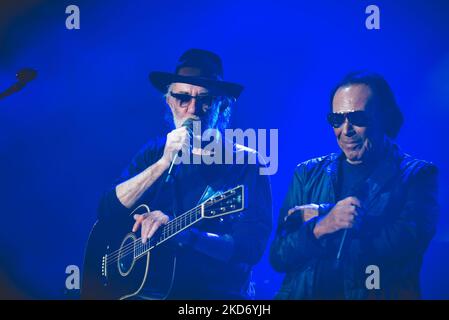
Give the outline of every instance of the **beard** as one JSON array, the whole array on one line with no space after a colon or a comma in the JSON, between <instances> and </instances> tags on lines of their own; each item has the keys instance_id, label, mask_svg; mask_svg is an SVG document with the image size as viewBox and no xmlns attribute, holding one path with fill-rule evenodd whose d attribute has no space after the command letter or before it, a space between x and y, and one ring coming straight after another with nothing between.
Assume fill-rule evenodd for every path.
<instances>
[{"instance_id":1,"label":"beard","mask_svg":"<svg viewBox=\"0 0 449 320\"><path fill-rule=\"evenodd\" d=\"M210 109L197 115L193 115L186 117L181 118L177 118L175 114L171 111L168 111L165 116L166 120L176 128L180 127L189 119L196 121L201 121L201 127L202 131L209 129L213 129L217 128L219 120L219 106L214 104Z\"/></svg>"}]
</instances>

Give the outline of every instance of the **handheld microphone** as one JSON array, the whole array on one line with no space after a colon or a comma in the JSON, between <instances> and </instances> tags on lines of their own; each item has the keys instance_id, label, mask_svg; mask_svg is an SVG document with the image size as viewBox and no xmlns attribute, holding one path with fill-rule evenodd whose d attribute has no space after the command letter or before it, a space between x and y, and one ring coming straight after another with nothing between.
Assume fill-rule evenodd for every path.
<instances>
[{"instance_id":1,"label":"handheld microphone","mask_svg":"<svg viewBox=\"0 0 449 320\"><path fill-rule=\"evenodd\" d=\"M336 258L335 267L338 268L340 264L341 259L341 255L343 247L344 246L348 231L348 229L345 229L343 232L343 234L340 243Z\"/></svg>"},{"instance_id":2,"label":"handheld microphone","mask_svg":"<svg viewBox=\"0 0 449 320\"><path fill-rule=\"evenodd\" d=\"M180 157L181 150L179 150L175 155L173 158L169 168L167 174L165 181L165 183L166 183L170 182L175 174L174 167L175 162L177 161L178 157ZM189 145L190 150L192 148L193 130L193 123L194 119L190 118L186 120L185 120L181 127L186 127L191 137L190 142L190 147Z\"/></svg>"},{"instance_id":3,"label":"handheld microphone","mask_svg":"<svg viewBox=\"0 0 449 320\"><path fill-rule=\"evenodd\" d=\"M33 80L37 77L37 71L33 69L29 68L24 68L17 72L16 76L17 82L4 91L4 92L0 93L0 99L4 98L14 93L19 91L28 83Z\"/></svg>"},{"instance_id":4,"label":"handheld microphone","mask_svg":"<svg viewBox=\"0 0 449 320\"><path fill-rule=\"evenodd\" d=\"M368 187L366 181L364 181L359 185L357 185L356 192L354 192L355 196L361 201L365 201L367 197ZM344 245L347 238L348 233L348 229L345 229L343 232L339 247L336 258L335 263L335 267L338 268L340 264L342 254ZM357 207L359 209L363 209L358 207Z\"/></svg>"}]
</instances>

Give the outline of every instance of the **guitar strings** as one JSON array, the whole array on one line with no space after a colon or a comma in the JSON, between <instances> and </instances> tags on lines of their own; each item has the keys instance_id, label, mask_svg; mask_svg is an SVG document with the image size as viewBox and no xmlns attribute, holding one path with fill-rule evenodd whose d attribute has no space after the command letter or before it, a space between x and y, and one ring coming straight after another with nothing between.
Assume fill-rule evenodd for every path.
<instances>
[{"instance_id":1,"label":"guitar strings","mask_svg":"<svg viewBox=\"0 0 449 320\"><path fill-rule=\"evenodd\" d=\"M129 253L134 251L134 247L135 241L111 253L110 257L111 264L118 260L118 256L122 253L121 257L128 255ZM190 215L190 218L192 213L198 214L199 210L201 210L201 205L188 211L168 223L164 227L165 230L171 227L171 225L176 224L183 221L183 219L186 221L188 215ZM148 246L151 250L153 248L148 241L148 244L143 244L139 241L137 245L140 249L143 247ZM217 202L215 201L209 201L209 203L206 202L204 205L204 208L209 207ZM225 193L229 193L227 191L220 196L223 197L219 200L222 201L230 196ZM232 195L236 192L232 192L231 195ZM139 237L136 241L141 239ZM143 250L149 250L147 248ZM107 262L108 266L110 263Z\"/></svg>"},{"instance_id":2,"label":"guitar strings","mask_svg":"<svg viewBox=\"0 0 449 320\"><path fill-rule=\"evenodd\" d=\"M188 215L190 215L190 218L192 213L199 214L197 213L201 211L201 206L197 206L197 207L190 210L186 212L174 219L170 221L165 225L164 224L164 229L172 228L171 227L171 225L176 224L183 221L183 219L186 221ZM127 249L134 249L134 242L112 252L108 257L114 258L119 254L122 252L126 252ZM204 207L205 208L209 207L217 202L218 201L210 201L210 200L205 202ZM219 200L222 201L229 197L230 195L227 195L228 192L226 192L221 195L223 197ZM144 245L140 241L138 245L142 246ZM141 238L139 238L135 240L141 240ZM231 194L232 195L236 192L232 192Z\"/></svg>"},{"instance_id":3,"label":"guitar strings","mask_svg":"<svg viewBox=\"0 0 449 320\"><path fill-rule=\"evenodd\" d=\"M119 249L112 252L108 257L107 265L114 263L123 257L135 251L142 250L142 248L144 252L155 247L158 243L152 246L150 240L145 244L141 243L141 236L131 243ZM187 218L191 218L193 212L195 216L201 211L201 207L197 207L192 209L188 211L164 225L165 230L171 228L174 224L176 228L178 222L182 222L183 221L187 222ZM213 200L208 203L206 202L204 205L204 209L216 203ZM219 200L222 201L230 196L225 193L221 195L223 197ZM201 219L196 219L195 223ZM137 242L137 245L134 244ZM144 247L148 246L148 248Z\"/></svg>"},{"instance_id":4,"label":"guitar strings","mask_svg":"<svg viewBox=\"0 0 449 320\"><path fill-rule=\"evenodd\" d=\"M141 236L134 241L126 245L121 248L114 251L108 256L108 261L114 262L118 260L118 256L122 257L132 252L139 251L136 249L142 249L146 250L151 247L150 241L144 244L141 241ZM192 216L193 212L195 216L202 211L198 207L197 209L193 209L187 212L173 220L163 226L166 230L171 228L176 229L178 222L181 222L186 219L188 215ZM149 248L145 248L146 245ZM136 241L138 243L135 245ZM178 224L181 226L181 223Z\"/></svg>"},{"instance_id":5,"label":"guitar strings","mask_svg":"<svg viewBox=\"0 0 449 320\"><path fill-rule=\"evenodd\" d=\"M108 265L111 263L115 263L118 259L123 257L131 253L136 252L144 252L152 248L160 243L156 242L155 244L150 243L153 238L150 238L148 242L144 244L141 241L142 237L140 237L120 249L116 250L112 255L108 255ZM195 213L196 216L200 211L198 208ZM164 227L172 228L172 226L165 225ZM200 220L195 217L196 222ZM170 237L171 237L177 233L173 233ZM142 253L137 256L143 255ZM181 226L181 224L178 225Z\"/></svg>"},{"instance_id":6,"label":"guitar strings","mask_svg":"<svg viewBox=\"0 0 449 320\"><path fill-rule=\"evenodd\" d=\"M120 249L114 251L110 256L108 254L108 260L107 265L117 262L121 258L135 251L134 245L137 241L136 247L140 249L144 248L144 251L148 251L155 247L158 243L152 246L151 246L149 241L145 244L141 243L141 236L133 242L125 246ZM177 222L181 222L184 220L186 221L188 215L192 216L192 212L196 215L201 212L201 207L195 208L188 211L183 214L175 219L171 221L170 220L171 224L177 224ZM210 204L204 205L204 208L209 207L215 203L211 202ZM163 227L172 227L168 225L169 223ZM199 221L201 219L197 219L195 222ZM142 254L137 257L144 256ZM146 245L149 248L145 248ZM224 197L222 200L227 197Z\"/></svg>"},{"instance_id":7,"label":"guitar strings","mask_svg":"<svg viewBox=\"0 0 449 320\"><path fill-rule=\"evenodd\" d=\"M167 223L167 224L162 227L167 230L171 228L175 229L179 222L186 221L188 215L191 219L193 212L196 216L201 210L201 208L196 207L186 212L172 220ZM131 243L114 251L109 255L107 256L113 258L119 254L124 252L128 252L126 250L131 248L131 246L134 250L134 242ZM143 246L145 245L138 241L138 245ZM211 206L209 205L205 206L204 205L205 208ZM141 239L141 237L136 239L136 241ZM180 226L182 224L180 223L179 223Z\"/></svg>"}]
</instances>

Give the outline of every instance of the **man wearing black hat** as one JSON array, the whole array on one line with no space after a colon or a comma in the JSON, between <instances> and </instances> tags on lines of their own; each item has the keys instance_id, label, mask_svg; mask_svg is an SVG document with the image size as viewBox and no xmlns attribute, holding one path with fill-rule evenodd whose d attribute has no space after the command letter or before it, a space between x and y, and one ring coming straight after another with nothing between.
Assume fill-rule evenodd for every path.
<instances>
[{"instance_id":1,"label":"man wearing black hat","mask_svg":"<svg viewBox=\"0 0 449 320\"><path fill-rule=\"evenodd\" d=\"M243 89L241 85L224 81L222 64L219 56L206 50L190 49L180 57L175 73L155 72L150 73L150 82L164 95L173 117L174 129L163 139L151 141L137 154L116 185L102 197L99 210L99 219L108 219L129 214L138 204L146 203L153 210L147 214L134 216L135 222L133 232L140 230L143 242L148 241L160 227L176 216L192 208L215 192L223 191L241 184L246 188L245 200L247 209L238 214L199 223L176 236L171 244L177 251L176 277L168 299L245 299L251 297L251 270L263 254L271 229L271 191L268 177L259 174L260 164L175 164L180 151L202 156L211 154L201 146L201 138L192 129L192 123L200 123L202 130L211 129L215 131L214 141L236 157L246 157L253 151L223 139L221 134L228 124L231 108ZM190 139L200 140L199 147L191 144ZM145 288L140 293L145 298Z\"/></svg>"}]
</instances>

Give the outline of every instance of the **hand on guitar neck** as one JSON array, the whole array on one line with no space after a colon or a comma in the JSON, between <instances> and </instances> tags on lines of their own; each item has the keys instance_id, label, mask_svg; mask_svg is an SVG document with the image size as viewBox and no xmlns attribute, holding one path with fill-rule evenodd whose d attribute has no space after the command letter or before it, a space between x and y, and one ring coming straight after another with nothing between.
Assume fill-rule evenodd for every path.
<instances>
[{"instance_id":1,"label":"hand on guitar neck","mask_svg":"<svg viewBox=\"0 0 449 320\"><path fill-rule=\"evenodd\" d=\"M132 229L132 232L137 232L141 227L141 239L142 243L146 243L157 231L162 225L166 225L170 220L170 217L159 210L155 210L148 213L142 214L136 214L133 216L135 223ZM197 229L191 228L180 232L176 237L176 241L179 246L184 246L193 243Z\"/></svg>"},{"instance_id":2,"label":"hand on guitar neck","mask_svg":"<svg viewBox=\"0 0 449 320\"><path fill-rule=\"evenodd\" d=\"M140 227L141 229L141 235L142 243L146 243L148 239L149 239L154 235L161 225L167 224L170 219L169 216L158 210L143 214L135 214L133 217L136 222L133 227L132 232L137 232Z\"/></svg>"}]
</instances>

